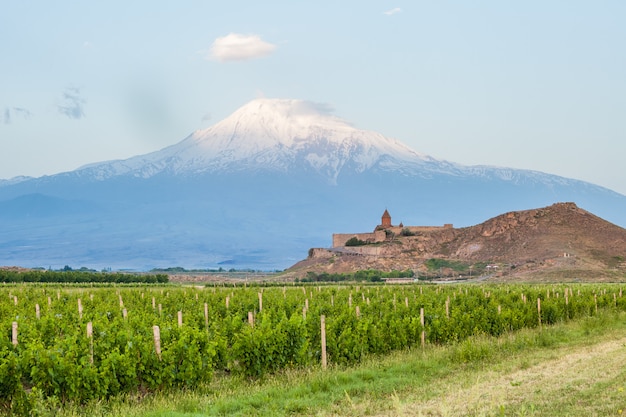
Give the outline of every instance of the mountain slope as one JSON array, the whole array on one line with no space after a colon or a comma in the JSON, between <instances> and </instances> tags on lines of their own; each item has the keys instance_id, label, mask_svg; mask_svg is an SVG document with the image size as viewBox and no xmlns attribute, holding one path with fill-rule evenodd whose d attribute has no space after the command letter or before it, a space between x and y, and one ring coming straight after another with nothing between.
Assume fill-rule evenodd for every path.
<instances>
[{"instance_id":1,"label":"mountain slope","mask_svg":"<svg viewBox=\"0 0 626 417\"><path fill-rule=\"evenodd\" d=\"M538 172L481 166L469 167L428 157L378 133L359 130L315 104L297 100L260 99L252 101L222 121L162 150L119 161L101 162L56 175L0 181L0 263L33 266L63 265L143 269L168 266L213 267L222 263L242 268L282 269L301 259L310 246L329 246L331 233L362 229L386 207L407 224L442 224L469 225L504 212L548 205L560 201L573 201L614 223L626 225L626 197L592 184ZM33 212L50 214L26 218L15 211L16 201L29 201Z\"/></svg>"}]
</instances>

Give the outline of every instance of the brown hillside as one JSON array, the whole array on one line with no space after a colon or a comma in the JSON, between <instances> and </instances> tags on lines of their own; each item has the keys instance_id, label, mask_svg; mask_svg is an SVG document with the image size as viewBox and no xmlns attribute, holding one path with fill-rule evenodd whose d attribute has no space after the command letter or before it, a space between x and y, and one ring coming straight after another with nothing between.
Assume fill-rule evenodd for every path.
<instances>
[{"instance_id":1,"label":"brown hillside","mask_svg":"<svg viewBox=\"0 0 626 417\"><path fill-rule=\"evenodd\" d=\"M442 228L418 232L413 236L396 236L382 243L357 247L345 247L329 249L311 249L309 258L289 268L288 273L295 277L303 277L310 271L317 273L343 273L366 269L393 270L413 269L422 274L432 273L423 262L433 258L458 262L478 270L487 264L498 265L489 271L499 271L492 279L514 276L532 280L548 278L559 280L578 280L599 279L626 280L626 230L602 219L578 207L573 203L557 203L549 207L503 214L478 225L464 228ZM454 276L455 270L439 271L442 275Z\"/></svg>"}]
</instances>

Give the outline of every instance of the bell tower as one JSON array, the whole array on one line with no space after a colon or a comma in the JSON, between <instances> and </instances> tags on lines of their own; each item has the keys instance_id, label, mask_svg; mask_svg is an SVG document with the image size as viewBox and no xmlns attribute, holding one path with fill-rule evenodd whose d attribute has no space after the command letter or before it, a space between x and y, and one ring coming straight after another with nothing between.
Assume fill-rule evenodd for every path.
<instances>
[{"instance_id":1,"label":"bell tower","mask_svg":"<svg viewBox=\"0 0 626 417\"><path fill-rule=\"evenodd\" d=\"M392 227L391 221L391 217L386 208L381 219L381 226L384 228L388 228Z\"/></svg>"}]
</instances>

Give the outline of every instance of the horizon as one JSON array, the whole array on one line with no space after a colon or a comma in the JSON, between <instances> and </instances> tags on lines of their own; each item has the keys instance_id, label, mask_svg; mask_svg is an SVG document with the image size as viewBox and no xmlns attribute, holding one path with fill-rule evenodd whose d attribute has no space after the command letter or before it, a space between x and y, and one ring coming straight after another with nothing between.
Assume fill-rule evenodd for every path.
<instances>
[{"instance_id":1,"label":"horizon","mask_svg":"<svg viewBox=\"0 0 626 417\"><path fill-rule=\"evenodd\" d=\"M111 2L105 5L37 2L28 4L10 3L0 20L0 34L12 42L0 59L6 75L0 82L0 178L37 177L70 171L85 165L146 154L177 143L196 130L212 126L256 97L294 98L323 104L328 111L361 129L377 132L403 143L419 153L468 166L483 165L538 171L593 183L626 196L626 182L620 157L626 152L624 112L626 53L620 43L626 32L619 19L626 11L626 5L617 1L594 4L561 0L547 4L535 1L514 5L492 1L478 5L397 1L393 3L359 2L300 4L209 4L193 1L185 5Z\"/></svg>"}]
</instances>

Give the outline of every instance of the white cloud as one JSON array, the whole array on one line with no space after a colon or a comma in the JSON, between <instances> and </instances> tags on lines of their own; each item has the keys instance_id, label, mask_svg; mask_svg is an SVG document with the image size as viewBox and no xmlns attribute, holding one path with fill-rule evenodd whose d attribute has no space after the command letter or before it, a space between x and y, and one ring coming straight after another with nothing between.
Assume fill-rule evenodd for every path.
<instances>
[{"instance_id":1,"label":"white cloud","mask_svg":"<svg viewBox=\"0 0 626 417\"><path fill-rule=\"evenodd\" d=\"M249 60L269 55L275 50L276 46L270 43L264 41L257 35L247 35L231 33L223 37L218 37L212 44L209 57L220 62Z\"/></svg>"},{"instance_id":2,"label":"white cloud","mask_svg":"<svg viewBox=\"0 0 626 417\"><path fill-rule=\"evenodd\" d=\"M389 16L402 12L402 9L397 7L392 9L391 9L387 11L383 12L384 14Z\"/></svg>"}]
</instances>

